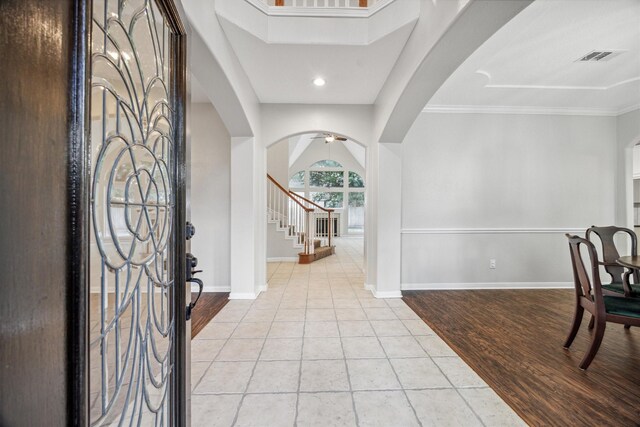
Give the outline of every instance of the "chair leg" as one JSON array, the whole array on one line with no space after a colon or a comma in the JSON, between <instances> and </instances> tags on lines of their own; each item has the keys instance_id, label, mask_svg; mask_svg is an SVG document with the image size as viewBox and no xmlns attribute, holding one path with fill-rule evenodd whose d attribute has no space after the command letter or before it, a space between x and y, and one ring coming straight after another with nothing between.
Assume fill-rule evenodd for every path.
<instances>
[{"instance_id":1,"label":"chair leg","mask_svg":"<svg viewBox=\"0 0 640 427\"><path fill-rule=\"evenodd\" d=\"M577 305L575 311L574 317L571 329L568 336L563 345L564 348L567 349L570 347L576 336L581 324L583 316L584 310L583 306Z\"/></svg>"},{"instance_id":2,"label":"chair leg","mask_svg":"<svg viewBox=\"0 0 640 427\"><path fill-rule=\"evenodd\" d=\"M592 315L588 326L588 329L591 330L594 328L595 322L595 316Z\"/></svg>"},{"instance_id":3,"label":"chair leg","mask_svg":"<svg viewBox=\"0 0 640 427\"><path fill-rule=\"evenodd\" d=\"M589 366L593 360L600 346L605 332L606 322L603 321L596 324L591 344L587 352L584 357L579 366L581 370L586 370Z\"/></svg>"}]
</instances>

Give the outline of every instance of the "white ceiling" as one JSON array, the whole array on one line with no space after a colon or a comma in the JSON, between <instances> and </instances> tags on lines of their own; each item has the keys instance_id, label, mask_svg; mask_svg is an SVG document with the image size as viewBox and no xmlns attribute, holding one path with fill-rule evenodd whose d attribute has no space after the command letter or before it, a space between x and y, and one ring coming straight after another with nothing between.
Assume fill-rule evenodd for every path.
<instances>
[{"instance_id":1,"label":"white ceiling","mask_svg":"<svg viewBox=\"0 0 640 427\"><path fill-rule=\"evenodd\" d=\"M288 139L289 147L289 167L291 168L298 159L310 146L312 142L317 141L325 135L322 133L310 133L293 137ZM360 166L364 169L365 165L366 149L362 146L350 140L344 141L335 141L329 144L342 144L349 152Z\"/></svg>"},{"instance_id":2,"label":"white ceiling","mask_svg":"<svg viewBox=\"0 0 640 427\"><path fill-rule=\"evenodd\" d=\"M357 46L273 44L267 43L223 18L218 18L261 103L341 104L372 104L375 100L404 46L415 23L407 24L394 32L368 45ZM318 76L322 76L327 82L325 86L320 88L314 86L311 81Z\"/></svg>"},{"instance_id":3,"label":"white ceiling","mask_svg":"<svg viewBox=\"0 0 640 427\"><path fill-rule=\"evenodd\" d=\"M427 108L437 108L441 106L461 106L520 107L580 110L617 114L640 106L640 0L537 0L496 33L458 68L428 103ZM606 50L623 51L617 56L604 62L575 62L579 58L594 50Z\"/></svg>"}]
</instances>

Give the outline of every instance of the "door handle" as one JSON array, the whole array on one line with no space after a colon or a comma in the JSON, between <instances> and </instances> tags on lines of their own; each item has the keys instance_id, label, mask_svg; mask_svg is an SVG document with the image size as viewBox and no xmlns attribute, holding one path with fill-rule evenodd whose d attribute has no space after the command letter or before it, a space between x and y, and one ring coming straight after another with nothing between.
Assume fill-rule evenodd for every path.
<instances>
[{"instance_id":1,"label":"door handle","mask_svg":"<svg viewBox=\"0 0 640 427\"><path fill-rule=\"evenodd\" d=\"M186 283L196 283L199 287L198 295L195 300L190 302L186 308L186 320L190 320L192 312L196 305L203 291L203 287L204 285L202 280L194 277L193 276L198 273L202 272L202 270L195 270L196 265L197 267L198 262L197 258L190 253L186 253Z\"/></svg>"}]
</instances>

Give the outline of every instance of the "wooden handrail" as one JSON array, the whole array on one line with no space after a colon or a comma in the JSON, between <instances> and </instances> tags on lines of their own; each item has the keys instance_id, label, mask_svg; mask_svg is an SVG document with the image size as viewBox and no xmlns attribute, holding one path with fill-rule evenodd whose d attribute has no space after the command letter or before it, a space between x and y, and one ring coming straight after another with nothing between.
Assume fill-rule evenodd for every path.
<instances>
[{"instance_id":1,"label":"wooden handrail","mask_svg":"<svg viewBox=\"0 0 640 427\"><path fill-rule=\"evenodd\" d=\"M268 174L267 173L267 178L274 184L284 193L291 199L301 207L306 211L304 212L311 212L315 210L313 208L309 208L305 206L298 200L294 197L293 197L291 192L283 187L272 177Z\"/></svg>"},{"instance_id":2,"label":"wooden handrail","mask_svg":"<svg viewBox=\"0 0 640 427\"><path fill-rule=\"evenodd\" d=\"M325 208L310 200L296 193L289 190L289 192L292 196L300 198L314 206L326 212L334 212L334 209Z\"/></svg>"}]
</instances>

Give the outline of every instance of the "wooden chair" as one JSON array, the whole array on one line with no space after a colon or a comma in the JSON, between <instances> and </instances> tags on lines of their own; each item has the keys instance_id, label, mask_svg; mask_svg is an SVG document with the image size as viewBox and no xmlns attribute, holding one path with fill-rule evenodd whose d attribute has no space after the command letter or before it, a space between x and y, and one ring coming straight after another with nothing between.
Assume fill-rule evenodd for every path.
<instances>
[{"instance_id":1,"label":"wooden chair","mask_svg":"<svg viewBox=\"0 0 640 427\"><path fill-rule=\"evenodd\" d=\"M579 365L580 369L586 370L594 358L601 344L604 334L606 322L612 322L627 325L640 326L640 298L629 298L617 296L604 295L599 273L599 263L595 247L589 240L567 234L569 243L576 296L576 302L575 313L571 329L563 347L568 349L577 335L585 309L595 318L595 326L590 347ZM591 272L590 276L583 260L580 250L583 246L587 249L589 260L588 266Z\"/></svg>"},{"instance_id":2,"label":"wooden chair","mask_svg":"<svg viewBox=\"0 0 640 427\"><path fill-rule=\"evenodd\" d=\"M610 295L640 296L640 273L636 270L625 272L625 268L615 262L620 256L616 247L614 238L618 233L626 234L630 237L631 243L631 255L637 255L637 237L634 231L627 228L613 226L599 227L593 226L586 230L586 238L593 242L593 234L597 235L602 245L602 260L598 260L598 264L604 267L606 272L611 276L611 283L602 285L604 295ZM633 275L633 283L629 282L629 275Z\"/></svg>"}]
</instances>

